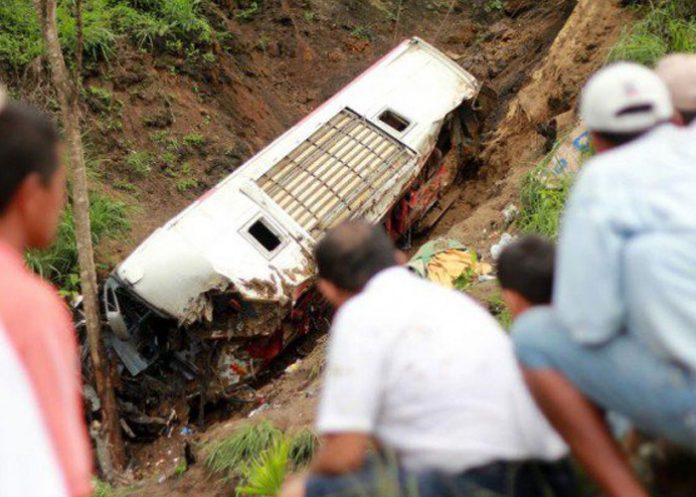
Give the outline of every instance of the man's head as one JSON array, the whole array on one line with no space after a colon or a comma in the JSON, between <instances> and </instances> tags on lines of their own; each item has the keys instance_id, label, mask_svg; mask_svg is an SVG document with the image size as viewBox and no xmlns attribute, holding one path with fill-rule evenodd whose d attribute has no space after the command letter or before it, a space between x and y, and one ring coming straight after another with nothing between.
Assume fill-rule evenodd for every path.
<instances>
[{"instance_id":1,"label":"man's head","mask_svg":"<svg viewBox=\"0 0 696 497\"><path fill-rule=\"evenodd\" d=\"M55 235L61 211L65 201L65 175L58 158L58 134L51 120L44 115L30 108L0 98L0 238L21 250L28 248L43 248L50 244Z\"/></svg>"},{"instance_id":2,"label":"man's head","mask_svg":"<svg viewBox=\"0 0 696 497\"><path fill-rule=\"evenodd\" d=\"M690 125L696 118L696 55L692 54L672 54L662 59L657 65L656 72L660 78L664 81L668 88L671 95L673 105L678 116L684 125Z\"/></svg>"},{"instance_id":3,"label":"man's head","mask_svg":"<svg viewBox=\"0 0 696 497\"><path fill-rule=\"evenodd\" d=\"M381 226L374 226L362 221L348 221L330 230L315 248L315 257L319 274L318 288L326 299L335 307L339 307L348 299L362 290L369 280L379 272L390 267L398 265L400 257L396 248Z\"/></svg>"},{"instance_id":4,"label":"man's head","mask_svg":"<svg viewBox=\"0 0 696 497\"><path fill-rule=\"evenodd\" d=\"M659 125L669 121L673 116L673 109L668 89L657 74L644 66L632 63L621 62L607 66L593 75L582 90L580 108L581 117L591 133L594 148L599 153L630 142Z\"/></svg>"},{"instance_id":5,"label":"man's head","mask_svg":"<svg viewBox=\"0 0 696 497\"><path fill-rule=\"evenodd\" d=\"M497 272L504 299L513 317L518 316L532 306L550 304L552 296L555 248L551 242L541 237L530 235L516 240L503 249L497 260Z\"/></svg>"}]
</instances>

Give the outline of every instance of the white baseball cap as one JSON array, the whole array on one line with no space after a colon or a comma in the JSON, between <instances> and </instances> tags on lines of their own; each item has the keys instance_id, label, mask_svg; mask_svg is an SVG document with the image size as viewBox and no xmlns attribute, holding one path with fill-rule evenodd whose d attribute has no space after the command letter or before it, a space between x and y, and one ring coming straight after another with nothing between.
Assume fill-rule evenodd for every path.
<instances>
[{"instance_id":1,"label":"white baseball cap","mask_svg":"<svg viewBox=\"0 0 696 497\"><path fill-rule=\"evenodd\" d=\"M656 68L656 72L663 80L666 84L671 94L672 101L675 108L681 111L693 112L696 111L696 54L673 54L667 56L660 61Z\"/></svg>"},{"instance_id":2,"label":"white baseball cap","mask_svg":"<svg viewBox=\"0 0 696 497\"><path fill-rule=\"evenodd\" d=\"M590 130L614 133L632 133L644 131L670 119L674 113L669 91L666 85L655 72L639 64L624 62L620 62L605 67L593 75L582 90L580 109L581 117Z\"/></svg>"}]
</instances>

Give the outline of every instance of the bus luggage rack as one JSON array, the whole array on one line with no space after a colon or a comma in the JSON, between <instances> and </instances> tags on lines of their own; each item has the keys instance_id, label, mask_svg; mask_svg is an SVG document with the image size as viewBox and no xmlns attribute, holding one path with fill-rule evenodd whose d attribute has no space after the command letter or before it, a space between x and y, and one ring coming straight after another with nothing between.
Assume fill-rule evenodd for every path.
<instances>
[{"instance_id":1,"label":"bus luggage rack","mask_svg":"<svg viewBox=\"0 0 696 497\"><path fill-rule=\"evenodd\" d=\"M415 153L403 144L350 109L344 109L299 145L258 180L258 185L317 241L324 232L342 221L359 215L363 206L381 187L415 157Z\"/></svg>"}]
</instances>

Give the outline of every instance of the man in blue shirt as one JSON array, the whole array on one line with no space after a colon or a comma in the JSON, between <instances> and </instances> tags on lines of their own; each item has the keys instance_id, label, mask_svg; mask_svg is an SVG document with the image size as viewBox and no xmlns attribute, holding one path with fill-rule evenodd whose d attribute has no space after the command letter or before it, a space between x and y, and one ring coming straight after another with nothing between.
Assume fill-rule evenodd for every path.
<instances>
[{"instance_id":1,"label":"man in blue shirt","mask_svg":"<svg viewBox=\"0 0 696 497\"><path fill-rule=\"evenodd\" d=\"M613 411L630 419L639 429L696 450L696 306L692 305L696 295L696 128L677 128L667 123L674 113L666 85L651 71L638 65L622 63L601 70L585 86L581 101L581 115L590 131L598 155L587 163L578 178L566 208L559 240L552 306L532 309L520 316L512 329L517 355L524 368L526 380L540 407L609 497L647 496L631 473L630 466L607 428L602 411Z\"/></svg>"}]
</instances>

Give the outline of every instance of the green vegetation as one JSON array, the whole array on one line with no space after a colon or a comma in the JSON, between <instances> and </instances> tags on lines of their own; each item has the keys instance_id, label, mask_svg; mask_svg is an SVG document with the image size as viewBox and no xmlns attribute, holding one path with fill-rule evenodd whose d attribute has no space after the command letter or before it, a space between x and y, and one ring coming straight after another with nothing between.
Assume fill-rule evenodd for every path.
<instances>
[{"instance_id":1,"label":"green vegetation","mask_svg":"<svg viewBox=\"0 0 696 497\"><path fill-rule=\"evenodd\" d=\"M496 294L488 300L488 306L491 313L497 320L503 329L508 330L511 328L512 322L512 316L500 294Z\"/></svg>"},{"instance_id":2,"label":"green vegetation","mask_svg":"<svg viewBox=\"0 0 696 497\"><path fill-rule=\"evenodd\" d=\"M649 65L653 65L666 54L672 52L696 52L696 2L680 0L664 0L650 3L644 17L629 29L624 32L619 42L610 52L609 59L613 61L620 60L627 60Z\"/></svg>"},{"instance_id":3,"label":"green vegetation","mask_svg":"<svg viewBox=\"0 0 696 497\"><path fill-rule=\"evenodd\" d=\"M246 461L253 460L279 440L283 435L282 431L266 421L261 423L244 425L231 436L207 447L206 465L213 473L222 474L229 478L238 475Z\"/></svg>"},{"instance_id":4,"label":"green vegetation","mask_svg":"<svg viewBox=\"0 0 696 497\"><path fill-rule=\"evenodd\" d=\"M77 247L75 239L74 222L72 210L68 205L60 223L56 240L52 247L44 251L32 251L27 254L26 259L29 266L38 274L60 287L65 294L70 294L79 291L79 273ZM123 233L129 227L126 208L124 204L103 195L92 192L90 210L92 234L95 245L104 239Z\"/></svg>"},{"instance_id":5,"label":"green vegetation","mask_svg":"<svg viewBox=\"0 0 696 497\"><path fill-rule=\"evenodd\" d=\"M286 475L289 458L290 450L289 442L284 437L274 442L272 446L264 451L255 458L249 464L245 466L242 472L242 481L244 483L236 488L237 495L266 496L275 496L279 493Z\"/></svg>"},{"instance_id":6,"label":"green vegetation","mask_svg":"<svg viewBox=\"0 0 696 497\"><path fill-rule=\"evenodd\" d=\"M153 155L146 151L133 151L126 157L125 162L129 170L137 175L142 177L145 176L151 172L154 161Z\"/></svg>"},{"instance_id":7,"label":"green vegetation","mask_svg":"<svg viewBox=\"0 0 696 497\"><path fill-rule=\"evenodd\" d=\"M108 60L116 51L116 43L119 38L128 38L141 47L165 51L170 47L201 47L210 45L213 38L213 30L201 12L202 0L83 0L84 54L87 61ZM3 0L0 4L0 65L19 70L42 53L43 46L37 17L29 0ZM73 14L73 0L59 0L57 15L60 41L66 52L70 55L76 45L76 24Z\"/></svg>"},{"instance_id":8,"label":"green vegetation","mask_svg":"<svg viewBox=\"0 0 696 497\"><path fill-rule=\"evenodd\" d=\"M191 189L198 188L199 183L197 179L188 177L190 178L183 178L177 181L176 188L178 192L183 193Z\"/></svg>"},{"instance_id":9,"label":"green vegetation","mask_svg":"<svg viewBox=\"0 0 696 497\"><path fill-rule=\"evenodd\" d=\"M191 133L184 136L182 140L185 145L192 147L201 148L206 144L206 140L201 134L195 133Z\"/></svg>"},{"instance_id":10,"label":"green vegetation","mask_svg":"<svg viewBox=\"0 0 696 497\"><path fill-rule=\"evenodd\" d=\"M239 478L243 484L237 493L252 495L274 495L275 493L262 494L254 492L274 487L275 483L281 482L288 468L295 470L305 467L313 456L318 445L317 437L311 430L305 429L290 435L284 433L269 422L243 425L229 437L209 445L205 448L206 456L205 464L210 471L227 479Z\"/></svg>"},{"instance_id":11,"label":"green vegetation","mask_svg":"<svg viewBox=\"0 0 696 497\"><path fill-rule=\"evenodd\" d=\"M108 483L98 479L94 479L94 490L93 497L110 497L113 495L114 491L113 487Z\"/></svg>"},{"instance_id":12,"label":"green vegetation","mask_svg":"<svg viewBox=\"0 0 696 497\"><path fill-rule=\"evenodd\" d=\"M316 435L312 430L306 428L293 435L289 449L289 457L295 469L298 469L307 466L310 462L318 447L318 439Z\"/></svg>"},{"instance_id":13,"label":"green vegetation","mask_svg":"<svg viewBox=\"0 0 696 497\"><path fill-rule=\"evenodd\" d=\"M362 25L357 26L351 31L351 35L355 38L367 41L372 41L372 35L371 31L369 27Z\"/></svg>"},{"instance_id":14,"label":"green vegetation","mask_svg":"<svg viewBox=\"0 0 696 497\"><path fill-rule=\"evenodd\" d=\"M255 1L251 1L246 7L240 9L236 14L236 18L242 21L249 21L253 19L260 11L259 2Z\"/></svg>"},{"instance_id":15,"label":"green vegetation","mask_svg":"<svg viewBox=\"0 0 696 497\"><path fill-rule=\"evenodd\" d=\"M560 217L569 193L572 181L570 177L563 177L558 185L549 186L547 179L546 163L542 163L526 175L523 181L521 192L521 211L517 223L521 231L525 233L536 233L554 239L558 236Z\"/></svg>"}]
</instances>

